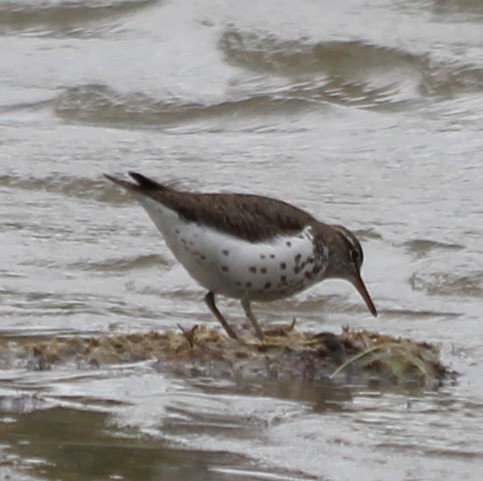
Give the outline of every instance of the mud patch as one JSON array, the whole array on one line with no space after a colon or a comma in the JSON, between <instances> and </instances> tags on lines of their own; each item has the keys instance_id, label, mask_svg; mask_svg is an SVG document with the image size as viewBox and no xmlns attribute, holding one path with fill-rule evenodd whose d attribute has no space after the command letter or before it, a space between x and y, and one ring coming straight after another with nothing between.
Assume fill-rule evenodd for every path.
<instances>
[{"instance_id":1,"label":"mud patch","mask_svg":"<svg viewBox=\"0 0 483 481\"><path fill-rule=\"evenodd\" d=\"M19 340L0 343L0 365L12 364L32 370L46 370L73 363L80 369L94 369L107 364L128 363L153 359L157 368L185 376L202 376L250 379L264 378L277 379L331 380L339 383L389 385L411 385L429 387L436 387L446 380L453 379L456 374L447 369L440 361L438 348L432 344L387 336L372 332L344 328L340 334L326 332L316 333L305 333L293 329L289 332L281 330L266 331L265 341L252 340L234 341L219 331L203 326L195 326L192 330L163 333L152 332L126 335L102 335L91 337L60 337L47 340Z\"/></svg>"}]
</instances>

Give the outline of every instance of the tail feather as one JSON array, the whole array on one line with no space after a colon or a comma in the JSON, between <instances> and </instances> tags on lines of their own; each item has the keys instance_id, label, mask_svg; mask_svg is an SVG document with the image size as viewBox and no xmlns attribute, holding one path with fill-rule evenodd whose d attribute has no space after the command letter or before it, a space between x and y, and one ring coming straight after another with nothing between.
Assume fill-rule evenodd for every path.
<instances>
[{"instance_id":1,"label":"tail feather","mask_svg":"<svg viewBox=\"0 0 483 481\"><path fill-rule=\"evenodd\" d=\"M163 190L166 188L162 185L140 174L133 172L128 172L131 177L137 182L134 183L112 176L108 174L104 174L104 178L105 177L112 182L132 192L143 192L157 190Z\"/></svg>"},{"instance_id":2,"label":"tail feather","mask_svg":"<svg viewBox=\"0 0 483 481\"><path fill-rule=\"evenodd\" d=\"M104 174L104 178L105 177L112 182L130 191L134 191L138 189L138 186L135 184L119 178L112 176L108 174Z\"/></svg>"},{"instance_id":3,"label":"tail feather","mask_svg":"<svg viewBox=\"0 0 483 481\"><path fill-rule=\"evenodd\" d=\"M128 173L138 184L140 189L145 190L163 190L165 187L161 184L141 174L135 172L129 171Z\"/></svg>"}]
</instances>

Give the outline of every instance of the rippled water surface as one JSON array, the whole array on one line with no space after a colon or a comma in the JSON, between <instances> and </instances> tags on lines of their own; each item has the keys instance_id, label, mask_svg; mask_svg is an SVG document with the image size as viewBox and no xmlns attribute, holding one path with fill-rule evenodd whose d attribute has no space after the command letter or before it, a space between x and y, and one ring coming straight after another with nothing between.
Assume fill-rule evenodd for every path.
<instances>
[{"instance_id":1,"label":"rippled water surface","mask_svg":"<svg viewBox=\"0 0 483 481\"><path fill-rule=\"evenodd\" d=\"M36 371L3 349L0 359L0 479L39 480L263 480L480 481L483 468L483 193L483 5L480 0L278 1L15 0L0 3L0 334L3 348L49 337L162 330L204 322L216 324L202 300L203 292L178 265L139 206L101 175L135 170L192 189L252 192L274 196L299 205L323 220L345 224L357 233L365 249L364 277L381 315L373 320L351 285L327 281L291 299L253 307L262 323L288 322L297 315L299 329L339 331L342 324L440 344L444 363L461 373L456 383L433 390L334 385L329 383L220 379L168 374L156 362L90 367L66 363L48 371ZM220 307L234 324L242 320L238 302L220 299Z\"/></svg>"}]
</instances>

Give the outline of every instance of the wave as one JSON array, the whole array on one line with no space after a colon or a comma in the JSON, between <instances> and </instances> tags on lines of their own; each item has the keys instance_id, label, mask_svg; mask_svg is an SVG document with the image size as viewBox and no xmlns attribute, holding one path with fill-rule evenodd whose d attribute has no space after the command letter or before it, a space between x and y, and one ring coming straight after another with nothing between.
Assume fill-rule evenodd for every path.
<instances>
[{"instance_id":1,"label":"wave","mask_svg":"<svg viewBox=\"0 0 483 481\"><path fill-rule=\"evenodd\" d=\"M396 49L373 45L359 41L322 42L311 44L304 41L285 41L230 29L222 34L219 43L227 62L263 75L266 79L237 92L230 91L230 97L215 101L193 102L177 97L157 99L140 92L119 92L104 84L86 84L65 88L55 99L54 112L60 117L69 121L132 127L173 126L189 122L199 122L222 119L230 122L256 117L297 114L303 111L316 110L332 105L340 105L372 110L406 110L429 98L439 97L444 99L467 92L483 91L483 69L469 65L443 64L430 61L427 55L410 53Z\"/></svg>"},{"instance_id":2,"label":"wave","mask_svg":"<svg viewBox=\"0 0 483 481\"><path fill-rule=\"evenodd\" d=\"M411 287L415 290L420 291L424 291L431 295L472 297L483 298L483 271L479 270L463 274L459 274L454 272L439 272L415 274L409 280Z\"/></svg>"},{"instance_id":3,"label":"wave","mask_svg":"<svg viewBox=\"0 0 483 481\"><path fill-rule=\"evenodd\" d=\"M461 15L463 21L481 21L483 18L483 2L480 0L433 0L428 5L432 12L437 15L446 16L450 16L454 19Z\"/></svg>"},{"instance_id":4,"label":"wave","mask_svg":"<svg viewBox=\"0 0 483 481\"><path fill-rule=\"evenodd\" d=\"M18 32L27 31L31 34L37 32L42 34L49 33L74 34L79 37L88 34L86 30L86 24L124 15L159 2L159 0L72 0L43 1L28 0L21 2L8 2L0 4L0 35Z\"/></svg>"},{"instance_id":5,"label":"wave","mask_svg":"<svg viewBox=\"0 0 483 481\"><path fill-rule=\"evenodd\" d=\"M427 256L431 251L436 250L460 250L464 249L464 246L460 244L455 244L440 242L432 240L426 239L414 239L404 243L403 245L407 250L411 254L419 258Z\"/></svg>"},{"instance_id":6,"label":"wave","mask_svg":"<svg viewBox=\"0 0 483 481\"><path fill-rule=\"evenodd\" d=\"M130 257L111 258L95 262L90 261L88 262L76 262L68 265L69 268L91 271L107 272L105 271L114 272L121 272L137 270L143 270L150 267L162 265L167 265L166 261L161 256L152 254L143 255Z\"/></svg>"},{"instance_id":7,"label":"wave","mask_svg":"<svg viewBox=\"0 0 483 481\"><path fill-rule=\"evenodd\" d=\"M278 113L295 113L314 106L314 96L309 94L309 90L302 87L291 89L287 92L279 91L273 93L248 95L234 100L224 100L217 103L207 104L184 102L178 99L158 100L140 93L121 94L105 85L90 84L65 89L56 100L54 110L58 116L67 120L94 123L100 123L121 126L173 126L181 123L223 118L234 120L253 115L272 115Z\"/></svg>"},{"instance_id":8,"label":"wave","mask_svg":"<svg viewBox=\"0 0 483 481\"><path fill-rule=\"evenodd\" d=\"M389 101L392 90L389 88L366 90L365 86L355 83L342 85L336 82L322 81L321 83L313 82L302 82L272 91L246 94L234 99L224 100L209 104L186 102L180 99L157 100L142 93L120 93L105 85L90 84L68 88L61 92L54 102L54 111L56 115L68 121L131 127L150 127L163 126L170 127L185 123L222 119L232 122L247 118L297 114L301 112L323 108L329 104L350 105L362 108L371 108Z\"/></svg>"},{"instance_id":9,"label":"wave","mask_svg":"<svg viewBox=\"0 0 483 481\"><path fill-rule=\"evenodd\" d=\"M126 204L131 202L130 197L104 178L92 179L82 177L59 175L54 175L37 178L24 178L11 175L0 175L0 186L3 187L34 191L41 191L73 198L86 199L101 202L108 202L114 204Z\"/></svg>"},{"instance_id":10,"label":"wave","mask_svg":"<svg viewBox=\"0 0 483 481\"><path fill-rule=\"evenodd\" d=\"M219 43L221 50L226 54L226 60L254 69L286 75L296 75L326 72L334 77L356 72L377 70L384 71L393 68L417 68L421 66L423 60L416 55L380 46L373 45L360 41L335 41L312 43L294 40L284 41L272 36L265 36L252 33L245 33L231 29L224 32Z\"/></svg>"},{"instance_id":11,"label":"wave","mask_svg":"<svg viewBox=\"0 0 483 481\"><path fill-rule=\"evenodd\" d=\"M297 78L311 78L324 76L330 89L340 89L340 96L345 98L347 103L366 95L368 106L377 105L377 100L382 100L387 103L417 99L421 97L438 95L447 96L469 91L483 91L483 69L471 65L445 64L431 61L426 54L411 53L398 49L375 45L362 41L333 41L312 43L301 40L284 41L275 37L232 29L228 29L222 35L219 44L227 62L254 71ZM370 96L383 91L383 99ZM350 90L353 85L357 86L357 90Z\"/></svg>"}]
</instances>

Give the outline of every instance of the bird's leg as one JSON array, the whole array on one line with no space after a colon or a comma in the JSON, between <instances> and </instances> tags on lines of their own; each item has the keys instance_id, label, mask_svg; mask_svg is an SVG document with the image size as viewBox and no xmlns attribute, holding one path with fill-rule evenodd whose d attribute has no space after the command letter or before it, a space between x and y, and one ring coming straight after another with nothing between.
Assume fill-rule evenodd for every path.
<instances>
[{"instance_id":1,"label":"bird's leg","mask_svg":"<svg viewBox=\"0 0 483 481\"><path fill-rule=\"evenodd\" d=\"M251 308L249 300L245 298L241 299L241 304L247 317L250 321L255 329L257 336L260 340L263 340L264 336L262 329L261 329L257 320L251 310Z\"/></svg>"},{"instance_id":2,"label":"bird's leg","mask_svg":"<svg viewBox=\"0 0 483 481\"><path fill-rule=\"evenodd\" d=\"M214 293L210 291L206 294L204 298L205 302L211 311L222 325L229 337L233 339L238 339L238 337L234 331L227 322L223 315L221 313L216 306L215 301Z\"/></svg>"}]
</instances>

